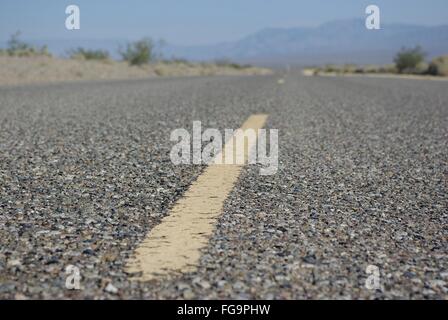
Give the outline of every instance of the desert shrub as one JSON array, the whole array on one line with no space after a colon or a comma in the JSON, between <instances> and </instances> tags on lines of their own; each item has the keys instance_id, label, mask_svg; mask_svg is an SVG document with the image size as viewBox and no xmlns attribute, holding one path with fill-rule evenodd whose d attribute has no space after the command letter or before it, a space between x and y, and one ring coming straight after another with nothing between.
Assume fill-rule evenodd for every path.
<instances>
[{"instance_id":1,"label":"desert shrub","mask_svg":"<svg viewBox=\"0 0 448 320\"><path fill-rule=\"evenodd\" d=\"M161 59L160 62L164 64L172 64L189 66L190 67L195 66L195 63L187 60L188 59L180 58L173 57L169 59Z\"/></svg>"},{"instance_id":2,"label":"desert shrub","mask_svg":"<svg viewBox=\"0 0 448 320\"><path fill-rule=\"evenodd\" d=\"M154 60L155 60L156 56L154 48L154 42L149 38L144 38L144 39L134 42L127 44L125 49L120 49L119 52L123 60L128 62L131 65L141 65L146 64Z\"/></svg>"},{"instance_id":3,"label":"desert shrub","mask_svg":"<svg viewBox=\"0 0 448 320\"><path fill-rule=\"evenodd\" d=\"M17 32L11 35L9 40L8 41L8 47L7 52L11 55L15 52L29 50L34 50L31 46L24 42L20 40L20 31L17 31Z\"/></svg>"},{"instance_id":4,"label":"desert shrub","mask_svg":"<svg viewBox=\"0 0 448 320\"><path fill-rule=\"evenodd\" d=\"M51 56L48 50L47 46L37 47L32 46L20 40L20 31L15 32L17 33L12 34L8 42L8 46L5 52L10 56L24 57L37 56Z\"/></svg>"},{"instance_id":5,"label":"desert shrub","mask_svg":"<svg viewBox=\"0 0 448 320\"><path fill-rule=\"evenodd\" d=\"M378 72L381 73L397 73L398 70L394 64L390 64L386 65L379 67Z\"/></svg>"},{"instance_id":6,"label":"desert shrub","mask_svg":"<svg viewBox=\"0 0 448 320\"><path fill-rule=\"evenodd\" d=\"M249 64L242 64L244 65L239 65L241 69L246 69L253 68L253 65Z\"/></svg>"},{"instance_id":7,"label":"desert shrub","mask_svg":"<svg viewBox=\"0 0 448 320\"><path fill-rule=\"evenodd\" d=\"M249 68L252 66L245 64L247 65L242 65L231 61L231 60L224 58L220 59L218 59L214 61L214 64L217 66L221 67L225 67L237 69L242 69Z\"/></svg>"},{"instance_id":8,"label":"desert shrub","mask_svg":"<svg viewBox=\"0 0 448 320\"><path fill-rule=\"evenodd\" d=\"M183 64L189 64L189 61L188 60L183 58L178 58L174 57L168 60L164 60L164 62L170 63Z\"/></svg>"},{"instance_id":9,"label":"desert shrub","mask_svg":"<svg viewBox=\"0 0 448 320\"><path fill-rule=\"evenodd\" d=\"M379 66L373 65L368 65L364 67L365 72L368 73L378 73L380 68Z\"/></svg>"},{"instance_id":10,"label":"desert shrub","mask_svg":"<svg viewBox=\"0 0 448 320\"><path fill-rule=\"evenodd\" d=\"M345 73L355 73L355 72L357 68L357 66L353 64L345 64L342 68L342 72Z\"/></svg>"},{"instance_id":11,"label":"desert shrub","mask_svg":"<svg viewBox=\"0 0 448 320\"><path fill-rule=\"evenodd\" d=\"M223 58L219 59L216 59L214 62L214 63L216 66L220 66L224 67L230 65L232 63L229 59Z\"/></svg>"},{"instance_id":12,"label":"desert shrub","mask_svg":"<svg viewBox=\"0 0 448 320\"><path fill-rule=\"evenodd\" d=\"M412 72L410 73L417 74L421 74L419 75L427 74L428 72L429 64L427 62L423 61L419 63L418 63L414 69L410 71Z\"/></svg>"},{"instance_id":13,"label":"desert shrub","mask_svg":"<svg viewBox=\"0 0 448 320\"><path fill-rule=\"evenodd\" d=\"M69 53L70 58L74 59L93 60L108 60L110 57L109 52L105 50L91 50L78 47L78 48L70 50Z\"/></svg>"},{"instance_id":14,"label":"desert shrub","mask_svg":"<svg viewBox=\"0 0 448 320\"><path fill-rule=\"evenodd\" d=\"M434 59L430 62L428 69L428 73L432 75L443 76L448 76L448 55L444 55L446 56L441 56Z\"/></svg>"},{"instance_id":15,"label":"desert shrub","mask_svg":"<svg viewBox=\"0 0 448 320\"><path fill-rule=\"evenodd\" d=\"M423 63L424 61L425 54L420 46L409 49L405 48L401 49L397 54L394 59L395 64L397 69L399 73L418 73L418 68L419 64Z\"/></svg>"},{"instance_id":16,"label":"desert shrub","mask_svg":"<svg viewBox=\"0 0 448 320\"><path fill-rule=\"evenodd\" d=\"M336 73L340 72L340 67L339 67L336 65L331 64L327 64L323 69L324 72L331 73L335 73L336 71Z\"/></svg>"}]
</instances>

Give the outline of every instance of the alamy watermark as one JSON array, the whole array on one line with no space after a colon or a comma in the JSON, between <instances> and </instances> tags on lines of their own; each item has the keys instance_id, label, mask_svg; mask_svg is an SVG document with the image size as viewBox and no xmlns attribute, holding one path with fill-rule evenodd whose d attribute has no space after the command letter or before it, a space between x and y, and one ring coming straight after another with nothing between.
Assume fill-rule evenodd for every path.
<instances>
[{"instance_id":1,"label":"alamy watermark","mask_svg":"<svg viewBox=\"0 0 448 320\"><path fill-rule=\"evenodd\" d=\"M68 16L66 18L65 22L65 26L67 30L80 30L80 9L78 5L73 4L66 7L65 12ZM365 12L368 16L366 17L365 24L366 28L370 30L376 30L380 29L380 8L376 5L371 4L366 7Z\"/></svg>"},{"instance_id":2,"label":"alamy watermark","mask_svg":"<svg viewBox=\"0 0 448 320\"><path fill-rule=\"evenodd\" d=\"M193 126L192 135L188 130L181 128L176 129L171 132L170 141L177 142L171 149L170 156L172 163L176 165L183 164L193 164L197 165L204 164L221 164L228 165L261 164L260 175L272 175L276 173L278 169L278 129L257 129L259 130L250 129L242 130L224 129L224 140L220 130L212 128L208 128L202 132L202 126L201 121L194 121ZM269 154L267 148L268 130L269 132ZM222 144L225 143L224 149Z\"/></svg>"},{"instance_id":3,"label":"alamy watermark","mask_svg":"<svg viewBox=\"0 0 448 320\"><path fill-rule=\"evenodd\" d=\"M69 15L66 19L65 22L65 26L67 30L79 30L80 28L80 10L78 6L76 5L70 5L66 7L65 13Z\"/></svg>"},{"instance_id":4,"label":"alamy watermark","mask_svg":"<svg viewBox=\"0 0 448 320\"><path fill-rule=\"evenodd\" d=\"M65 272L67 276L66 278L65 285L66 289L73 290L80 290L81 288L80 283L81 277L79 268L73 265L69 265L65 268Z\"/></svg>"},{"instance_id":5,"label":"alamy watermark","mask_svg":"<svg viewBox=\"0 0 448 320\"><path fill-rule=\"evenodd\" d=\"M370 290L381 290L380 277L380 270L378 266L374 265L368 265L366 268L366 272L368 276L365 282L365 287Z\"/></svg>"},{"instance_id":6,"label":"alamy watermark","mask_svg":"<svg viewBox=\"0 0 448 320\"><path fill-rule=\"evenodd\" d=\"M368 30L378 30L381 28L380 23L380 8L376 5L370 5L366 7L365 13L368 15L365 21L365 25Z\"/></svg>"}]
</instances>

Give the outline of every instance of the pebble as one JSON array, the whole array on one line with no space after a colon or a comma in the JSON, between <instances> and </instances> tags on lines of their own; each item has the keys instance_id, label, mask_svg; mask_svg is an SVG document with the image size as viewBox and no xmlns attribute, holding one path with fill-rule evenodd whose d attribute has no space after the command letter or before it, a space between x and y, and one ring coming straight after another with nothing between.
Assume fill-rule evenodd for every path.
<instances>
[{"instance_id":1,"label":"pebble","mask_svg":"<svg viewBox=\"0 0 448 320\"><path fill-rule=\"evenodd\" d=\"M110 283L106 286L105 291L109 293L114 294L118 293L118 289L112 284Z\"/></svg>"}]
</instances>

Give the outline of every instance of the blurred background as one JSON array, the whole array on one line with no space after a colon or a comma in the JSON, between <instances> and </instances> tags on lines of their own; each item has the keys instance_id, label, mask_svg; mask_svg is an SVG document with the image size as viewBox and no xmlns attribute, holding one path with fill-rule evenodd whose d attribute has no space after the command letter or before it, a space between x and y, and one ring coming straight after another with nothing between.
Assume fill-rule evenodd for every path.
<instances>
[{"instance_id":1,"label":"blurred background","mask_svg":"<svg viewBox=\"0 0 448 320\"><path fill-rule=\"evenodd\" d=\"M225 58L244 63L271 65L291 64L302 65L321 63L389 63L399 48L420 45L431 58L448 52L448 3L444 0L420 1L416 0L376 1L343 0L334 1L312 0L301 1L293 0L265 1L253 0L242 1L230 0L221 2L202 0L183 1L175 0L144 0L117 1L95 0L60 1L56 0L28 1L23 0L9 1L1 0L0 5L0 47L5 47L11 35L20 29L22 40L37 46L47 45L50 53L63 57L69 49L80 47L106 50L115 58L120 58L117 50L120 44L146 37L162 41L160 51L166 58L177 57L192 60L212 60ZM370 4L376 4L381 10L381 31L367 30L365 26L365 8ZM79 5L81 13L81 29L69 31L65 27L65 8L71 4Z\"/></svg>"}]
</instances>

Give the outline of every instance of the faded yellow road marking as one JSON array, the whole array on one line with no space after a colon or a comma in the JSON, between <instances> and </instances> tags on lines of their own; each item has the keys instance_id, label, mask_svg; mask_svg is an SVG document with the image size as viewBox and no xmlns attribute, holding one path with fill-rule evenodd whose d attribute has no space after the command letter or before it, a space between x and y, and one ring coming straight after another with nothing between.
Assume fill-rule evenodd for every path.
<instances>
[{"instance_id":1,"label":"faded yellow road marking","mask_svg":"<svg viewBox=\"0 0 448 320\"><path fill-rule=\"evenodd\" d=\"M137 279L145 281L172 274L190 272L195 270L200 258L200 250L206 247L209 239L212 234L217 219L221 213L224 202L240 175L243 165L221 165L211 163L178 201L161 223L152 229L144 240L135 251L134 255L127 264L126 271L130 273L142 273ZM261 129L264 125L268 116L263 114L250 116L240 129ZM247 160L248 151L255 147L249 140L247 148L244 152ZM229 142L224 146L224 151L229 147ZM222 157L219 153L215 158Z\"/></svg>"}]
</instances>

